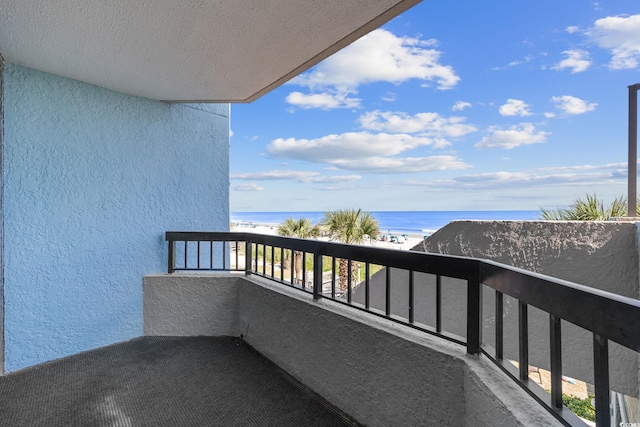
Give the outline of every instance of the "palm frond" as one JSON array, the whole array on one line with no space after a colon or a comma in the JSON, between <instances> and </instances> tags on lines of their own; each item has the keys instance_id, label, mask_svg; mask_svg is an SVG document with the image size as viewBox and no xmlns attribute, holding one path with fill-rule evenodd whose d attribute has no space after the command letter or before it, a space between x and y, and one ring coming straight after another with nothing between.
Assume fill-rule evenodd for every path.
<instances>
[{"instance_id":1,"label":"palm frond","mask_svg":"<svg viewBox=\"0 0 640 427\"><path fill-rule=\"evenodd\" d=\"M547 210L541 209L540 219L545 220L587 221L606 221L614 217L622 217L627 215L627 204L626 200L623 196L617 197L606 209L602 200L599 201L595 193L593 195L587 194L585 200L578 198L566 209Z\"/></svg>"}]
</instances>

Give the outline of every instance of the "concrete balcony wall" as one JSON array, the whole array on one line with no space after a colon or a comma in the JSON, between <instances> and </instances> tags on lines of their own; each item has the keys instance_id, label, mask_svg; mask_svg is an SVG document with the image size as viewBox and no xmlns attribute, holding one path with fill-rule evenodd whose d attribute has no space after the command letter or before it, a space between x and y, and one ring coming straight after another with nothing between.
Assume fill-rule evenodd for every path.
<instances>
[{"instance_id":1,"label":"concrete balcony wall","mask_svg":"<svg viewBox=\"0 0 640 427\"><path fill-rule=\"evenodd\" d=\"M168 275L164 274L145 276L143 280L143 300L144 336L240 336L239 319L238 294L240 285L245 279L241 276L220 276L215 278L215 286L212 286L212 277L200 275Z\"/></svg>"},{"instance_id":2,"label":"concrete balcony wall","mask_svg":"<svg viewBox=\"0 0 640 427\"><path fill-rule=\"evenodd\" d=\"M144 330L147 335L183 335L195 332L201 335L239 334L252 346L300 381L361 423L372 426L405 425L457 425L480 426L511 425L559 425L556 420L492 364L481 357L467 355L463 347L328 300L314 301L310 295L252 276L209 275L205 276L175 274L144 277ZM223 318L237 314L237 325ZM208 324L208 331L193 325Z\"/></svg>"},{"instance_id":3,"label":"concrete balcony wall","mask_svg":"<svg viewBox=\"0 0 640 427\"><path fill-rule=\"evenodd\" d=\"M613 222L521 221L454 221L432 235L414 250L487 259L638 299L638 268L637 227L635 223ZM563 371L565 375L593 383L592 335L586 331L563 321ZM461 336L466 336L466 285L464 281L442 278L443 330ZM610 346L610 378L612 389L633 396L638 396L638 354L613 343ZM549 370L549 319L547 314L531 307L529 311L529 364ZM435 276L415 274L416 306L414 312L416 321L435 327ZM506 297L504 304L505 358L518 359L518 306L514 299ZM408 272L391 269L392 295L392 314L408 317ZM495 341L494 291L484 289L484 342L493 346ZM385 271L381 271L371 279L371 306L381 309L385 308ZM354 301L364 302L364 290L362 286L354 292Z\"/></svg>"},{"instance_id":4,"label":"concrete balcony wall","mask_svg":"<svg viewBox=\"0 0 640 427\"><path fill-rule=\"evenodd\" d=\"M3 133L3 188L4 326L6 370L12 371L42 362L136 337L142 334L142 294L140 276L166 271L167 246L164 237L165 230L186 229L228 230L229 105L168 104L133 96L12 64L5 64L3 87L4 128Z\"/></svg>"}]
</instances>

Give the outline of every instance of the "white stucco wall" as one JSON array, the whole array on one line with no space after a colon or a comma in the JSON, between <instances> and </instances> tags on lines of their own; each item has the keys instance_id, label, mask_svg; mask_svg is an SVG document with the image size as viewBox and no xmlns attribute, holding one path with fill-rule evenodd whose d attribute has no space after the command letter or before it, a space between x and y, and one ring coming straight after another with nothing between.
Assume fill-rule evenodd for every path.
<instances>
[{"instance_id":1,"label":"white stucco wall","mask_svg":"<svg viewBox=\"0 0 640 427\"><path fill-rule=\"evenodd\" d=\"M245 277L218 275L204 276L175 274L145 277L145 333L156 334L181 335L180 328L191 330L193 324L200 322L209 325L209 332L198 330L203 335L225 334L234 328L225 329L226 322L216 312L232 314L237 306L239 334L253 347L317 393L361 423L372 426L409 425L523 426L560 424L500 371L483 357L467 355L464 347L326 300L314 301L311 296L252 276ZM237 289L235 303L230 286Z\"/></svg>"},{"instance_id":2,"label":"white stucco wall","mask_svg":"<svg viewBox=\"0 0 640 427\"><path fill-rule=\"evenodd\" d=\"M4 74L4 144L3 148L4 212L4 254L5 368L11 371L41 362L139 336L142 332L142 291L140 280L143 275L166 271L167 246L163 236L166 230L228 230L229 108L227 104L217 105L167 104L125 94L7 63Z\"/></svg>"}]
</instances>

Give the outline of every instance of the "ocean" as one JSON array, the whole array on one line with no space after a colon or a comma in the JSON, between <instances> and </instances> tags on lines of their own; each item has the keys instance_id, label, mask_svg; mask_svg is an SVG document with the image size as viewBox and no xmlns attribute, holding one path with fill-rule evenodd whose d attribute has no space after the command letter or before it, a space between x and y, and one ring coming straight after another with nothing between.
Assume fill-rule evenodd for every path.
<instances>
[{"instance_id":1,"label":"ocean","mask_svg":"<svg viewBox=\"0 0 640 427\"><path fill-rule=\"evenodd\" d=\"M429 235L454 220L535 220L539 218L540 210L517 210L515 211L375 211L371 212L379 222L381 232L389 232L393 234L418 234ZM314 224L322 220L324 212L231 212L231 223L250 223L276 226L288 218L309 218Z\"/></svg>"}]
</instances>

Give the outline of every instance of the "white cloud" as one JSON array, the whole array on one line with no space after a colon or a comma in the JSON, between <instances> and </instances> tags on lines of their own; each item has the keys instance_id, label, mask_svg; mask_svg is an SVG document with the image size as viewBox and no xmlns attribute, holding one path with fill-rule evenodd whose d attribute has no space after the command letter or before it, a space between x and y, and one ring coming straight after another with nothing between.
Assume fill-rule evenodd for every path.
<instances>
[{"instance_id":1,"label":"white cloud","mask_svg":"<svg viewBox=\"0 0 640 427\"><path fill-rule=\"evenodd\" d=\"M234 136L234 134L233 130L230 129L229 132L229 136L232 137Z\"/></svg>"},{"instance_id":2,"label":"white cloud","mask_svg":"<svg viewBox=\"0 0 640 427\"><path fill-rule=\"evenodd\" d=\"M563 186L569 185L591 187L598 185L619 184L626 181L626 164L622 163L617 164L572 166L552 168L543 168L527 171L516 172L500 171L487 173L466 175L447 180L413 181L407 181L402 184L449 191L459 191L498 190Z\"/></svg>"},{"instance_id":3,"label":"white cloud","mask_svg":"<svg viewBox=\"0 0 640 427\"><path fill-rule=\"evenodd\" d=\"M453 111L463 111L464 109L472 107L472 104L468 102L462 101L458 101L453 105L452 110Z\"/></svg>"},{"instance_id":4,"label":"white cloud","mask_svg":"<svg viewBox=\"0 0 640 427\"><path fill-rule=\"evenodd\" d=\"M503 129L499 127L489 127L490 135L486 136L478 143L474 147L479 149L488 148L496 148L511 149L519 146L545 142L548 133L543 131L536 131L535 126L530 123L523 123L513 126L507 129Z\"/></svg>"},{"instance_id":5,"label":"white cloud","mask_svg":"<svg viewBox=\"0 0 640 427\"><path fill-rule=\"evenodd\" d=\"M556 116L556 114L552 112L545 112L544 115L546 118L555 118Z\"/></svg>"},{"instance_id":6,"label":"white cloud","mask_svg":"<svg viewBox=\"0 0 640 427\"><path fill-rule=\"evenodd\" d=\"M241 191L262 191L265 189L255 183L245 183L243 184L232 184L231 187L232 190Z\"/></svg>"},{"instance_id":7,"label":"white cloud","mask_svg":"<svg viewBox=\"0 0 640 427\"><path fill-rule=\"evenodd\" d=\"M452 155L420 157L398 157L397 155L405 151L420 147L428 146L435 147L440 146L444 143L436 138L430 138L405 134L392 134L382 133L374 134L367 132L353 132L337 135L330 135L315 139L275 139L267 148L268 152L275 157L290 158L312 162L329 164L337 169L358 171L362 173L407 173L469 168L466 163ZM250 179L256 179L253 173ZM237 173L231 177L238 178Z\"/></svg>"},{"instance_id":8,"label":"white cloud","mask_svg":"<svg viewBox=\"0 0 640 427\"><path fill-rule=\"evenodd\" d=\"M572 34L580 30L579 29L577 26L567 26L565 29L566 32L570 34Z\"/></svg>"},{"instance_id":9,"label":"white cloud","mask_svg":"<svg viewBox=\"0 0 640 427\"><path fill-rule=\"evenodd\" d=\"M553 172L556 173L560 173L570 171L572 172L577 171L611 170L616 172L616 173L627 168L627 163L608 163L610 164L598 165L592 165L564 166L548 167L544 168L540 168L537 170L547 173Z\"/></svg>"},{"instance_id":10,"label":"white cloud","mask_svg":"<svg viewBox=\"0 0 640 427\"><path fill-rule=\"evenodd\" d=\"M367 157L386 156L396 155L404 151L422 146L432 146L438 142L431 138L415 136L404 134L392 134L382 133L374 134L367 132L350 132L342 134L333 134L314 139L279 138L273 141L268 145L267 150L274 157L298 159L312 162L333 163L339 159L355 159Z\"/></svg>"},{"instance_id":11,"label":"white cloud","mask_svg":"<svg viewBox=\"0 0 640 427\"><path fill-rule=\"evenodd\" d=\"M553 70L557 70L570 69L572 74L582 72L588 69L592 63L588 52L580 49L573 50L568 50L561 53L567 56L567 57L552 67Z\"/></svg>"},{"instance_id":12,"label":"white cloud","mask_svg":"<svg viewBox=\"0 0 640 427\"><path fill-rule=\"evenodd\" d=\"M362 178L358 175L328 176L322 175L318 172L310 171L295 171L273 170L273 171L249 173L236 173L230 174L230 179L243 180L270 181L268 180L287 180L296 181L302 183L335 183L356 181ZM246 184L249 185L256 185L254 184Z\"/></svg>"},{"instance_id":13,"label":"white cloud","mask_svg":"<svg viewBox=\"0 0 640 427\"><path fill-rule=\"evenodd\" d=\"M499 113L503 116L529 116L533 114L529 110L529 105L524 102L525 101L514 99L508 99L506 103L499 108Z\"/></svg>"},{"instance_id":14,"label":"white cloud","mask_svg":"<svg viewBox=\"0 0 640 427\"><path fill-rule=\"evenodd\" d=\"M396 101L397 97L395 93L391 92L387 92L381 99L384 101L388 102L392 102Z\"/></svg>"},{"instance_id":15,"label":"white cloud","mask_svg":"<svg viewBox=\"0 0 640 427\"><path fill-rule=\"evenodd\" d=\"M373 31L321 62L310 71L292 79L289 83L310 88L312 94L329 94L336 97L348 94L355 94L360 85L369 83L384 82L399 84L411 79L416 79L435 84L438 90L452 89L460 80L452 67L440 63L442 52L436 49L437 44L436 40L423 40L419 38L399 37L386 30L378 29ZM336 108L321 100L313 100L325 108ZM306 108L313 108L313 102L304 103ZM293 99L302 99L298 94Z\"/></svg>"},{"instance_id":16,"label":"white cloud","mask_svg":"<svg viewBox=\"0 0 640 427\"><path fill-rule=\"evenodd\" d=\"M532 61L534 57L532 55L528 55L522 60L516 60L512 61L507 65L510 67L511 67L523 64L528 63Z\"/></svg>"},{"instance_id":17,"label":"white cloud","mask_svg":"<svg viewBox=\"0 0 640 427\"><path fill-rule=\"evenodd\" d=\"M595 110L597 103L590 103L577 97L565 95L566 96L554 96L550 100L556 104L556 108L562 111L566 114L573 115L577 115L585 113L591 111Z\"/></svg>"},{"instance_id":18,"label":"white cloud","mask_svg":"<svg viewBox=\"0 0 640 427\"><path fill-rule=\"evenodd\" d=\"M471 166L454 156L446 155L442 156L418 157L396 158L373 157L365 159L353 159L336 161L335 164L342 169L355 170L365 173L381 173L390 174L411 173L435 171L454 170L465 169Z\"/></svg>"},{"instance_id":19,"label":"white cloud","mask_svg":"<svg viewBox=\"0 0 640 427\"><path fill-rule=\"evenodd\" d=\"M511 67L513 67L531 62L534 58L534 56L532 55L527 55L522 59L514 60L508 63L507 66L496 66L492 68L492 70L499 71L505 70ZM527 40L524 40L523 43L533 46L533 44Z\"/></svg>"},{"instance_id":20,"label":"white cloud","mask_svg":"<svg viewBox=\"0 0 640 427\"><path fill-rule=\"evenodd\" d=\"M612 69L629 69L638 68L640 59L640 14L628 16L611 16L596 20L593 26L586 32L590 39L600 47L609 50L612 56L609 66Z\"/></svg>"},{"instance_id":21,"label":"white cloud","mask_svg":"<svg viewBox=\"0 0 640 427\"><path fill-rule=\"evenodd\" d=\"M330 93L328 92L322 93L306 94L296 91L289 94L286 98L286 102L300 108L307 109L318 108L323 109L346 108L356 108L360 106L360 99L351 97L349 97L350 92L346 91Z\"/></svg>"},{"instance_id":22,"label":"white cloud","mask_svg":"<svg viewBox=\"0 0 640 427\"><path fill-rule=\"evenodd\" d=\"M429 136L442 138L463 136L477 130L474 126L463 123L466 119L462 117L443 117L436 113L418 113L412 116L401 112L384 112L377 110L362 115L358 119L363 129L379 131L405 133L420 133L424 136ZM436 141L434 145L436 148L443 144Z\"/></svg>"}]
</instances>

